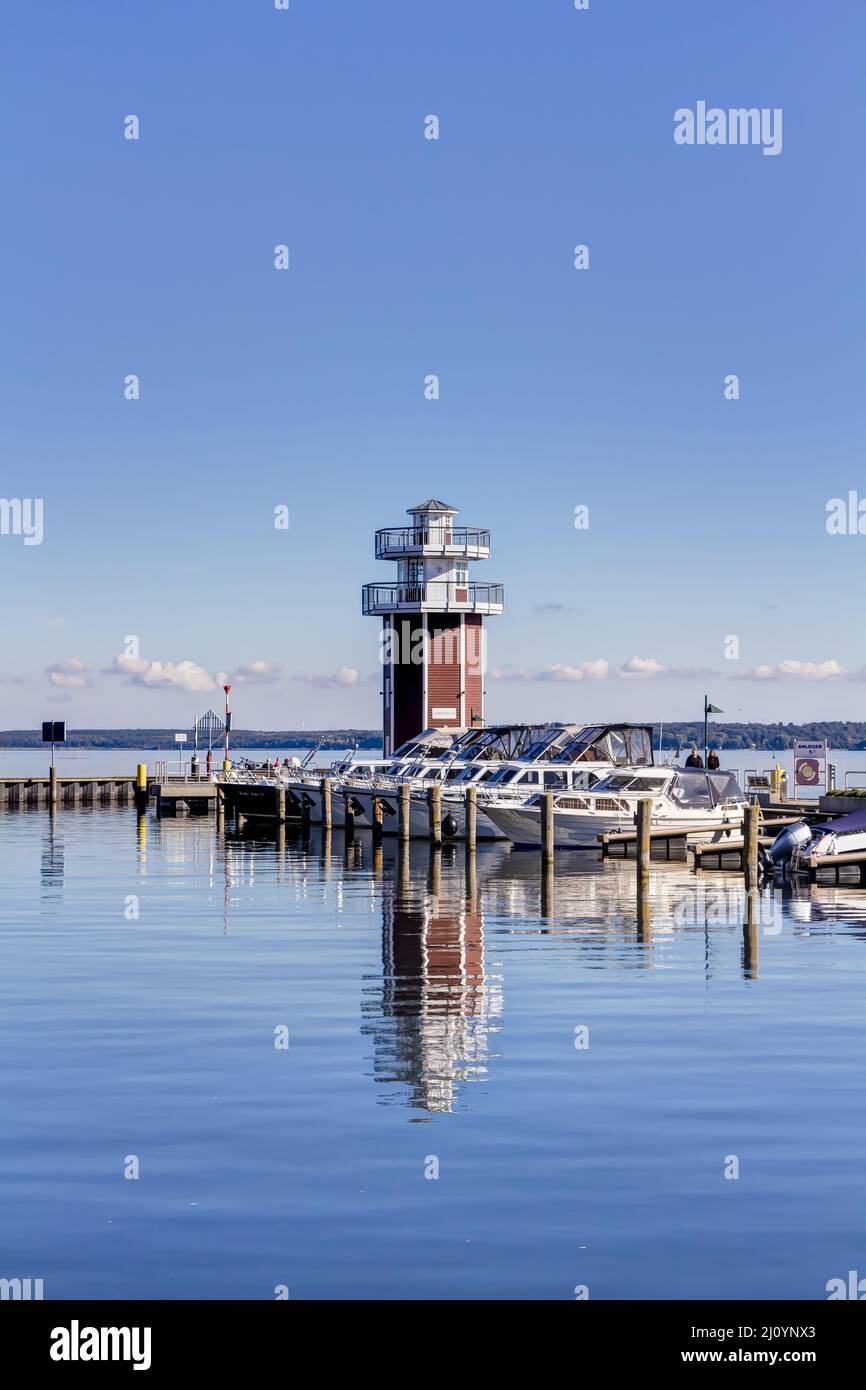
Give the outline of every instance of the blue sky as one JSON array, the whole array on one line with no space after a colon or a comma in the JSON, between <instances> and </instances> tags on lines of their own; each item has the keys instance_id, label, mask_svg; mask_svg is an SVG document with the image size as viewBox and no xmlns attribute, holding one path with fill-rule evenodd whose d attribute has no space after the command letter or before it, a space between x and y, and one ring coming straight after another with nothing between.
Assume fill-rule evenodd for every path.
<instances>
[{"instance_id":1,"label":"blue sky","mask_svg":"<svg viewBox=\"0 0 866 1390\"><path fill-rule=\"evenodd\" d=\"M864 498L863 186L856 135L864 127L863 6L735 0L721 5L558 0L294 1L285 13L268 0L69 4L51 0L4 16L2 338L2 497L44 498L43 544L1 535L0 727L32 726L49 714L77 725L183 725L222 695L203 688L222 671L247 673L235 691L236 722L257 727L379 723L375 620L360 616L360 584L390 573L373 555L372 532L432 493L459 506L463 522L492 528L495 554L476 575L506 583L507 615L490 623L490 717L698 717L705 688L733 719L862 718L866 699L860 612L866 536L826 534L826 502L855 489ZM673 112L697 104L783 109L783 150L676 145ZM138 637L144 674L106 674L129 634ZM290 246L291 270L274 270L273 246ZM590 270L572 268L575 244L590 246ZM123 399L126 374L140 375L141 399ZM140 117L140 140L122 138L126 115ZM290 530L273 528L274 506L290 507ZM424 400L427 374L440 375L440 400ZM739 375L740 399L725 400L724 378ZM428 114L441 121L439 141L423 139ZM572 525L577 504L590 507L589 530ZM739 638L739 660L724 657L729 635Z\"/></svg>"}]
</instances>

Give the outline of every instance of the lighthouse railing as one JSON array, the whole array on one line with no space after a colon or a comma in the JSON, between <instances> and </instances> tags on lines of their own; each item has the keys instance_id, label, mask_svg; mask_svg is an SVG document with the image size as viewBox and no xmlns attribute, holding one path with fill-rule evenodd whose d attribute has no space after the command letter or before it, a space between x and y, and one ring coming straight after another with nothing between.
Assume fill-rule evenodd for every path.
<instances>
[{"instance_id":1,"label":"lighthouse railing","mask_svg":"<svg viewBox=\"0 0 866 1390\"><path fill-rule=\"evenodd\" d=\"M486 610L503 607L504 601L504 588L501 584L489 583L458 584L449 582L430 581L424 585L408 585L397 583L371 583L364 586L362 592L362 607L365 614L394 612L403 608L416 610L428 608L432 611L461 611Z\"/></svg>"},{"instance_id":2,"label":"lighthouse railing","mask_svg":"<svg viewBox=\"0 0 866 1390\"><path fill-rule=\"evenodd\" d=\"M461 527L428 526L417 527L384 528L375 532L375 552L377 558L390 558L413 552L436 550L441 553L479 555L490 550L490 530Z\"/></svg>"}]
</instances>

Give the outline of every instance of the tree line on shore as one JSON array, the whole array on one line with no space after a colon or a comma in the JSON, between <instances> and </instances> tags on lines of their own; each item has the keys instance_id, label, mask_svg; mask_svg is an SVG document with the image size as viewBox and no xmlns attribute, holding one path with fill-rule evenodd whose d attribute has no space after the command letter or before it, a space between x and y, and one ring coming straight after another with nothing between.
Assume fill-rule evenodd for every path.
<instances>
[{"instance_id":1,"label":"tree line on shore","mask_svg":"<svg viewBox=\"0 0 866 1390\"><path fill-rule=\"evenodd\" d=\"M790 748L798 740L825 740L834 749L866 749L866 721L817 721L808 723L709 723L709 744L726 749L762 748L775 751ZM231 733L231 746L235 748L281 750L288 748L311 748L319 745L326 749L356 748L371 751L382 747L380 731L359 729L297 730L268 731L236 729ZM128 748L176 750L175 729L152 729L84 729L68 731L66 747L97 749ZM665 723L662 731L665 748L703 743L704 727L701 721ZM41 729L0 731L0 748L42 747ZM660 727L654 724L654 744L658 746ZM192 747L192 735L188 734L187 750Z\"/></svg>"}]
</instances>

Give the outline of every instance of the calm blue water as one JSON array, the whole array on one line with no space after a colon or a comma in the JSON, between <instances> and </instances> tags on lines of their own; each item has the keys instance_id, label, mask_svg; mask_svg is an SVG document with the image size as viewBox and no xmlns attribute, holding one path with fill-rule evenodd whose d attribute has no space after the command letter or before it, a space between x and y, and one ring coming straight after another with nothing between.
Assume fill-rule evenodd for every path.
<instances>
[{"instance_id":1,"label":"calm blue water","mask_svg":"<svg viewBox=\"0 0 866 1390\"><path fill-rule=\"evenodd\" d=\"M866 1267L866 1030L866 894L854 887L814 888L763 905L765 924L745 951L737 874L691 875L683 862L653 867L647 917L637 923L633 865L567 854L557 860L553 903L542 899L538 857L482 847L473 883L461 847L445 846L439 862L421 842L402 861L393 842L377 856L366 838L346 856L341 834L326 844L218 831L214 819L139 820L131 807L0 810L0 1277L43 1277L46 1297L272 1298L278 1284L303 1297L571 1297L582 1283L593 1298L824 1297L827 1279ZM725 1180L727 1155L738 1158L740 1178ZM129 1155L138 1156L140 1178L123 1177ZM289 1049L274 1048L276 1028L289 1029ZM589 1028L588 1048L575 1048L575 1028Z\"/></svg>"}]
</instances>

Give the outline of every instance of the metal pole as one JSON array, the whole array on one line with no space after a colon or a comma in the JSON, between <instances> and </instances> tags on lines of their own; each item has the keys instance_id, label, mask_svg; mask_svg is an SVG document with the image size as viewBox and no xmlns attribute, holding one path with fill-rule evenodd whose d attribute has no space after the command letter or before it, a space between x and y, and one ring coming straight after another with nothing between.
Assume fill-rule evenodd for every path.
<instances>
[{"instance_id":1,"label":"metal pole","mask_svg":"<svg viewBox=\"0 0 866 1390\"><path fill-rule=\"evenodd\" d=\"M706 767L708 759L708 709L709 703L708 698L705 694L704 709L704 766Z\"/></svg>"},{"instance_id":2,"label":"metal pole","mask_svg":"<svg viewBox=\"0 0 866 1390\"><path fill-rule=\"evenodd\" d=\"M225 698L225 741L224 764L224 772L228 773L230 769L229 752L229 742L230 722L229 699L230 692L232 687L229 684L224 686Z\"/></svg>"}]
</instances>

